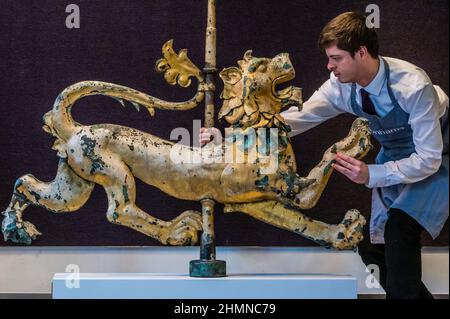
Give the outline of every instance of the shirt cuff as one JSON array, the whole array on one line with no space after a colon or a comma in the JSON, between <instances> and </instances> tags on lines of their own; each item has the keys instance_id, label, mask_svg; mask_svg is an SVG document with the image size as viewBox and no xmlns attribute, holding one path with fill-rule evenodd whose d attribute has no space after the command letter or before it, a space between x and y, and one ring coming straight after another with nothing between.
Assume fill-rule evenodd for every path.
<instances>
[{"instance_id":1,"label":"shirt cuff","mask_svg":"<svg viewBox=\"0 0 450 319\"><path fill-rule=\"evenodd\" d=\"M371 188L379 187L383 187L383 184L385 184L386 176L386 167L383 165L368 165L369 175L369 180L367 184L366 183L366 187Z\"/></svg>"}]
</instances>

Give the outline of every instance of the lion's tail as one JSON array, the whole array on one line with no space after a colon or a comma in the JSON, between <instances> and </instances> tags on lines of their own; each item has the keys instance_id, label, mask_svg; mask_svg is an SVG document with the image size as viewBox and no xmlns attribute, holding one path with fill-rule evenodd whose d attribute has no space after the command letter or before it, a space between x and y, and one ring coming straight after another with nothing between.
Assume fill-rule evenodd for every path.
<instances>
[{"instance_id":1,"label":"lion's tail","mask_svg":"<svg viewBox=\"0 0 450 319\"><path fill-rule=\"evenodd\" d=\"M199 89L193 98L185 102L167 102L130 88L123 86L111 83L96 81L84 81L71 85L59 94L54 103L53 110L45 115L44 120L46 125L51 127L52 134L65 141L71 136L73 132L80 124L74 121L70 110L77 100L87 96L96 95L105 95L116 99L124 106L123 100L130 101L139 111L139 105L144 106L153 116L155 108L171 110L188 110L198 105L204 99L204 92ZM51 116L51 124L47 119L50 112Z\"/></svg>"}]
</instances>

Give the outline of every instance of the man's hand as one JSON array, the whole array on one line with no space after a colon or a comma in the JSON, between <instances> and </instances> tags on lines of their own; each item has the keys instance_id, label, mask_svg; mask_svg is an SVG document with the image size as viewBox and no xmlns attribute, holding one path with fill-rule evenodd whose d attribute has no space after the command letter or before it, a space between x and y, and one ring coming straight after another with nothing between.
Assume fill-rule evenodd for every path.
<instances>
[{"instance_id":1,"label":"man's hand","mask_svg":"<svg viewBox=\"0 0 450 319\"><path fill-rule=\"evenodd\" d=\"M344 175L352 181L359 184L367 184L369 181L369 172L367 164L363 162L341 153L338 153L335 158L336 163L332 164L332 167Z\"/></svg>"},{"instance_id":2,"label":"man's hand","mask_svg":"<svg viewBox=\"0 0 450 319\"><path fill-rule=\"evenodd\" d=\"M220 144L222 141L222 135L219 129L215 128L206 128L202 127L199 133L199 137L200 145L203 146L213 140L216 144Z\"/></svg>"}]
</instances>

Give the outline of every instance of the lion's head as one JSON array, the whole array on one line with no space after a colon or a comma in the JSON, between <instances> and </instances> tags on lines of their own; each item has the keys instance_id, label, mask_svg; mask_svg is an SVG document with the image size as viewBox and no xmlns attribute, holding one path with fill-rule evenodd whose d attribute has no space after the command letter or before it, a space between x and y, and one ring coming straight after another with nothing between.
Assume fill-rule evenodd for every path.
<instances>
[{"instance_id":1,"label":"lion's head","mask_svg":"<svg viewBox=\"0 0 450 319\"><path fill-rule=\"evenodd\" d=\"M224 89L221 95L223 100L223 104L218 116L220 120L224 118L231 125L236 127L247 128L271 127L288 128L283 119L279 114L282 108L292 105L297 105L300 109L302 104L301 89L293 86L277 91L276 86L291 80L295 78L295 71L287 53L280 54L271 59L267 58L258 58L252 56L252 51L248 50L245 54L243 60L238 61L239 68L235 67L226 68L220 72L220 76L224 83Z\"/></svg>"}]
</instances>

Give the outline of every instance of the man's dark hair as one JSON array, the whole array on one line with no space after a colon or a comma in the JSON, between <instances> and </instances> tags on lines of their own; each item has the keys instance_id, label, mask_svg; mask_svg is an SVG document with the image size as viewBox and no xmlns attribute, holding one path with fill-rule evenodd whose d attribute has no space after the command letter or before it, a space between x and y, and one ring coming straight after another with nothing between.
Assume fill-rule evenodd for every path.
<instances>
[{"instance_id":1,"label":"man's dark hair","mask_svg":"<svg viewBox=\"0 0 450 319\"><path fill-rule=\"evenodd\" d=\"M319 37L319 46L321 50L324 50L330 46L336 44L339 49L347 51L354 57L355 53L359 50L361 46L365 46L370 54L373 58L378 58L379 47L377 34L375 28L369 28L366 24L366 18L363 14L356 12L347 12L341 14L330 21L322 30Z\"/></svg>"}]
</instances>

